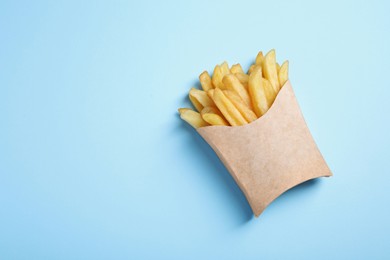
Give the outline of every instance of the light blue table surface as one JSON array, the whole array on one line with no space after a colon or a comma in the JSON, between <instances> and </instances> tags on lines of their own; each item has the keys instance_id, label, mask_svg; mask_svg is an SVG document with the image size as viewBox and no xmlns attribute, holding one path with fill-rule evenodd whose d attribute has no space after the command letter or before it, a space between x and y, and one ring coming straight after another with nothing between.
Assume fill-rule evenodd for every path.
<instances>
[{"instance_id":1,"label":"light blue table surface","mask_svg":"<svg viewBox=\"0 0 390 260\"><path fill-rule=\"evenodd\" d=\"M217 1L155 1L0 1L0 259L390 259L390 84L390 3L385 1ZM176 108L190 105L187 96L189 88L197 84L197 77L205 69L212 71L215 64L225 60L232 64L240 61L247 69L259 50L267 51L276 48L278 61L290 60L290 78L307 123L334 176L306 183L282 195L258 218L254 218L244 196L212 150L193 129L179 119Z\"/></svg>"}]
</instances>

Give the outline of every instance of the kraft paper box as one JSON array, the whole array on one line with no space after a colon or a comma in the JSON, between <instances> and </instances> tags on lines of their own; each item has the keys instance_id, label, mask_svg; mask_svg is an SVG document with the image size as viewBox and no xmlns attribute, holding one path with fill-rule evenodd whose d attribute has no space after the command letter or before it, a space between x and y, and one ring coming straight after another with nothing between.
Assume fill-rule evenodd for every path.
<instances>
[{"instance_id":1,"label":"kraft paper box","mask_svg":"<svg viewBox=\"0 0 390 260\"><path fill-rule=\"evenodd\" d=\"M247 198L255 216L259 216L270 203L287 190L301 183L314 178L333 176L314 141L304 119L294 94L290 81L287 81L280 91L273 104L266 114L249 124L241 126L210 126L198 128L198 132L214 150Z\"/></svg>"}]
</instances>

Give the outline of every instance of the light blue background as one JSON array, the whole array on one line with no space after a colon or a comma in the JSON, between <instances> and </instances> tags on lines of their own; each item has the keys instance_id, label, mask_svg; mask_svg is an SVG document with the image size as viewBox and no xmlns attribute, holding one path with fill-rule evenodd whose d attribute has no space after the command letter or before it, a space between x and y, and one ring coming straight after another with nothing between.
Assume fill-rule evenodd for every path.
<instances>
[{"instance_id":1,"label":"light blue background","mask_svg":"<svg viewBox=\"0 0 390 260\"><path fill-rule=\"evenodd\" d=\"M390 208L390 151L390 88L389 83L390 53L390 5L383 1L272 1L192 2L170 1L163 3L143 1L0 1L0 259L317 259L383 259L390 257ZM290 59L290 78L310 129L335 177L305 183L281 196L257 219L253 218L245 198L214 153L193 129L179 119L176 108L189 105L186 95L197 79L199 73L225 60L231 64L240 62L247 67L260 49L266 51L275 47L279 61Z\"/></svg>"}]
</instances>

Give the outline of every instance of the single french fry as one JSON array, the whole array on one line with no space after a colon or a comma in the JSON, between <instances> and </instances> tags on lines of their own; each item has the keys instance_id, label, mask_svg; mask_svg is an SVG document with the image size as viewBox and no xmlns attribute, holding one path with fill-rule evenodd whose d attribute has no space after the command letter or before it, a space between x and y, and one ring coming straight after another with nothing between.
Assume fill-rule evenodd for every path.
<instances>
[{"instance_id":1,"label":"single french fry","mask_svg":"<svg viewBox=\"0 0 390 260\"><path fill-rule=\"evenodd\" d=\"M242 84L247 88L248 81L249 77L247 74L243 73L235 73L234 75L236 76L241 83Z\"/></svg>"},{"instance_id":2,"label":"single french fry","mask_svg":"<svg viewBox=\"0 0 390 260\"><path fill-rule=\"evenodd\" d=\"M222 77L223 79L223 74L220 66L218 65L216 65L213 72L212 79L212 83L215 88L223 88Z\"/></svg>"},{"instance_id":3,"label":"single french fry","mask_svg":"<svg viewBox=\"0 0 390 260\"><path fill-rule=\"evenodd\" d=\"M213 107L206 107L202 110L201 115L202 117L204 121L205 121L211 125L222 125L227 126L229 125L227 121L225 120L223 116L217 108Z\"/></svg>"},{"instance_id":4,"label":"single french fry","mask_svg":"<svg viewBox=\"0 0 390 260\"><path fill-rule=\"evenodd\" d=\"M280 86L282 87L285 84L288 79L288 72L289 62L287 61L285 61L280 68L279 74L278 74Z\"/></svg>"},{"instance_id":5,"label":"single french fry","mask_svg":"<svg viewBox=\"0 0 390 260\"><path fill-rule=\"evenodd\" d=\"M230 67L230 72L233 74L240 73L245 74L244 70L243 70L241 65L239 63L237 64L232 65L231 69Z\"/></svg>"},{"instance_id":6,"label":"single french fry","mask_svg":"<svg viewBox=\"0 0 390 260\"><path fill-rule=\"evenodd\" d=\"M253 70L251 74L249 75L248 88L251 98L254 111L259 118L261 116L269 109L266 95L264 90L262 74L262 69L260 66L256 66Z\"/></svg>"},{"instance_id":7,"label":"single french fry","mask_svg":"<svg viewBox=\"0 0 390 260\"><path fill-rule=\"evenodd\" d=\"M242 99L235 91L229 90L225 90L223 91L225 95L233 104L239 111L245 119L249 122L251 122L257 119L257 117L255 113L248 107Z\"/></svg>"},{"instance_id":8,"label":"single french fry","mask_svg":"<svg viewBox=\"0 0 390 260\"><path fill-rule=\"evenodd\" d=\"M262 51L260 51L257 56L255 60L255 64L261 66L263 66L264 57Z\"/></svg>"},{"instance_id":9,"label":"single french fry","mask_svg":"<svg viewBox=\"0 0 390 260\"><path fill-rule=\"evenodd\" d=\"M200 83L204 91L208 91L208 90L213 88L213 87L210 75L209 74L206 70L199 75L199 77Z\"/></svg>"},{"instance_id":10,"label":"single french fry","mask_svg":"<svg viewBox=\"0 0 390 260\"><path fill-rule=\"evenodd\" d=\"M205 91L194 88L191 88L189 92L189 96L192 103L194 103L194 101L202 106L202 109L198 110L200 112L204 107L215 106L215 105L211 98L209 98L209 97Z\"/></svg>"},{"instance_id":11,"label":"single french fry","mask_svg":"<svg viewBox=\"0 0 390 260\"><path fill-rule=\"evenodd\" d=\"M251 74L256 64L252 64L249 68L248 71L248 75Z\"/></svg>"},{"instance_id":12,"label":"single french fry","mask_svg":"<svg viewBox=\"0 0 390 260\"><path fill-rule=\"evenodd\" d=\"M226 89L232 90L236 92L242 99L248 107L251 107L251 102L250 97L246 89L241 83L238 79L234 74L228 74L223 78L223 82Z\"/></svg>"},{"instance_id":13,"label":"single french fry","mask_svg":"<svg viewBox=\"0 0 390 260\"><path fill-rule=\"evenodd\" d=\"M209 124L205 121L203 119L199 113L187 108L181 108L177 111L179 111L180 115L181 118L195 128L203 127L204 126L208 126Z\"/></svg>"},{"instance_id":14,"label":"single french fry","mask_svg":"<svg viewBox=\"0 0 390 260\"><path fill-rule=\"evenodd\" d=\"M273 87L276 92L278 92L280 88L276 65L276 57L275 50L273 49L267 53L264 59L263 66L263 73L265 78L269 80Z\"/></svg>"},{"instance_id":15,"label":"single french fry","mask_svg":"<svg viewBox=\"0 0 390 260\"><path fill-rule=\"evenodd\" d=\"M189 93L189 98L191 102L195 108L198 112L202 111L203 107L203 105L195 98L190 94Z\"/></svg>"},{"instance_id":16,"label":"single french fry","mask_svg":"<svg viewBox=\"0 0 390 260\"><path fill-rule=\"evenodd\" d=\"M227 62L225 62L227 61L223 62L220 66L222 73L223 77L224 76L231 73Z\"/></svg>"},{"instance_id":17,"label":"single french fry","mask_svg":"<svg viewBox=\"0 0 390 260\"><path fill-rule=\"evenodd\" d=\"M266 96L268 107L271 107L277 95L277 94L272 86L272 85L267 79L263 78L263 83L264 91Z\"/></svg>"},{"instance_id":18,"label":"single french fry","mask_svg":"<svg viewBox=\"0 0 390 260\"><path fill-rule=\"evenodd\" d=\"M229 123L233 126L243 125L248 123L245 119L233 104L224 94L221 89L217 88L216 88L213 95L213 99L218 108L224 116Z\"/></svg>"}]
</instances>

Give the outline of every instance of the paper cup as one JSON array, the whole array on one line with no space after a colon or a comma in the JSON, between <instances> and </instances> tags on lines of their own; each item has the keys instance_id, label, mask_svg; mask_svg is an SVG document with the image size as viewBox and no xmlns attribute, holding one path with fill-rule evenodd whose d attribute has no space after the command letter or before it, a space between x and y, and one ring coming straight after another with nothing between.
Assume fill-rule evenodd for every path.
<instances>
[{"instance_id":1,"label":"paper cup","mask_svg":"<svg viewBox=\"0 0 390 260\"><path fill-rule=\"evenodd\" d=\"M333 176L314 141L303 117L289 80L281 89L273 104L266 114L249 124L241 126L210 126L198 128L198 132L214 150L245 195L255 216L259 216L270 203L287 190L301 183L314 178Z\"/></svg>"}]
</instances>

